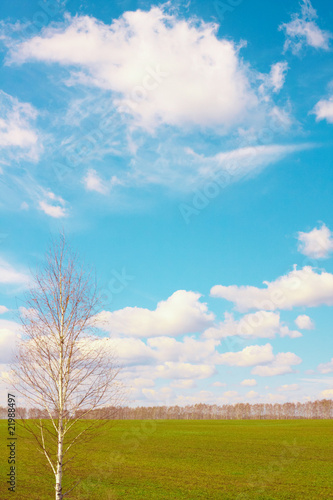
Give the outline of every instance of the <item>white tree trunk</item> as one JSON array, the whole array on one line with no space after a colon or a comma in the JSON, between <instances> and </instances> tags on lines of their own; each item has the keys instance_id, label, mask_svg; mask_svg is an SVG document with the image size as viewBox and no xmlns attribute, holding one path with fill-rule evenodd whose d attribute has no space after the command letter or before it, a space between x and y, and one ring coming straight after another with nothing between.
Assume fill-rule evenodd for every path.
<instances>
[{"instance_id":1,"label":"white tree trunk","mask_svg":"<svg viewBox=\"0 0 333 500\"><path fill-rule=\"evenodd\" d=\"M56 490L55 499L57 500L61 500L63 499L62 488L62 466L63 456L62 458L63 450L63 444L62 439L59 435L58 446L57 460L56 481Z\"/></svg>"}]
</instances>

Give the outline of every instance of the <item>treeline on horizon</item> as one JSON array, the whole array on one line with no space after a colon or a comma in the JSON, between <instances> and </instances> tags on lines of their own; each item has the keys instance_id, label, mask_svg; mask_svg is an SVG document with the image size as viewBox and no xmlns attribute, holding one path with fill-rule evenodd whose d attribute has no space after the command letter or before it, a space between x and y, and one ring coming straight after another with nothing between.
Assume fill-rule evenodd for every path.
<instances>
[{"instance_id":1,"label":"treeline on horizon","mask_svg":"<svg viewBox=\"0 0 333 500\"><path fill-rule=\"evenodd\" d=\"M154 406L142 407L114 406L92 411L87 415L83 415L84 411L74 413L71 418L85 418L100 420L104 419L119 420L173 419L196 420L215 420L219 419L223 420L260 419L333 419L333 400L322 399L324 400L309 401L304 403L297 402L277 403L243 403L219 405L198 404L183 406ZM17 418L32 419L48 419L49 415L43 410L36 408L17 408ZM0 406L0 418L3 419L7 418L7 408Z\"/></svg>"}]
</instances>

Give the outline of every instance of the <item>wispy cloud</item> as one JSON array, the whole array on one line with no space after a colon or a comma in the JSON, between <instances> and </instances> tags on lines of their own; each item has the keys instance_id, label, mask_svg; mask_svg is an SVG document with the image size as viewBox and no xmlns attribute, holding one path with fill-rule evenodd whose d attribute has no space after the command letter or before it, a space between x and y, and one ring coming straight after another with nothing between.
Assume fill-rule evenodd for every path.
<instances>
[{"instance_id":1,"label":"wispy cloud","mask_svg":"<svg viewBox=\"0 0 333 500\"><path fill-rule=\"evenodd\" d=\"M283 62L279 62L272 65L271 68L270 74L269 74L267 79L266 80L266 84L271 86L273 88L273 92L277 93L281 90L284 85L286 77L286 74L289 68L287 63L288 62L284 61Z\"/></svg>"},{"instance_id":2,"label":"wispy cloud","mask_svg":"<svg viewBox=\"0 0 333 500\"><path fill-rule=\"evenodd\" d=\"M222 171L226 173L230 178L231 182L238 180L238 179L257 172L270 165L279 161L287 156L287 155L313 147L313 144L304 144L278 145L261 145L241 148L229 151L218 153L211 157L206 157L195 153L190 149L187 153L193 157L193 162L197 163L198 168L197 179L213 178Z\"/></svg>"},{"instance_id":3,"label":"wispy cloud","mask_svg":"<svg viewBox=\"0 0 333 500\"><path fill-rule=\"evenodd\" d=\"M107 180L103 180L98 174L96 170L92 169L89 169L85 176L83 180L85 187L88 191L94 191L104 195L108 194L114 186L121 185L124 183L117 177L113 176Z\"/></svg>"},{"instance_id":4,"label":"wispy cloud","mask_svg":"<svg viewBox=\"0 0 333 500\"><path fill-rule=\"evenodd\" d=\"M0 257L0 284L26 285L30 280L29 276L26 272L19 270L15 269L11 264L4 259Z\"/></svg>"},{"instance_id":5,"label":"wispy cloud","mask_svg":"<svg viewBox=\"0 0 333 500\"><path fill-rule=\"evenodd\" d=\"M4 161L16 161L19 159L24 159L32 161L37 161L39 157L42 147L41 141L38 135L35 124L37 116L37 110L30 104L21 102L16 98L0 90L0 149L2 153Z\"/></svg>"},{"instance_id":6,"label":"wispy cloud","mask_svg":"<svg viewBox=\"0 0 333 500\"><path fill-rule=\"evenodd\" d=\"M317 49L328 50L330 41L332 35L330 32L323 30L317 25L316 20L318 17L316 10L312 6L310 0L302 0L301 5L301 13L292 14L292 20L288 23L284 23L280 25L279 29L284 31L286 36L284 47L284 51L291 50L293 54L299 54L302 49L307 45Z\"/></svg>"}]
</instances>

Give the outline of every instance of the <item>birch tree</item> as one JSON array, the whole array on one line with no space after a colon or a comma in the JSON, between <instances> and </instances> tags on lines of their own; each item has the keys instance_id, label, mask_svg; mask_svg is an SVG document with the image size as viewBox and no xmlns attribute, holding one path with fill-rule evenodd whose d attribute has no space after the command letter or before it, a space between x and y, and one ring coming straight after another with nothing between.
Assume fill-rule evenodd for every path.
<instances>
[{"instance_id":1,"label":"birch tree","mask_svg":"<svg viewBox=\"0 0 333 500\"><path fill-rule=\"evenodd\" d=\"M44 456L54 475L56 500L62 500L70 491L64 492L63 485L64 473L73 457L73 449L85 439L93 437L97 425L105 422L108 417L108 408L114 408L119 399L118 369L108 341L97 336L94 327L94 318L98 310L99 303L96 284L91 273L86 271L80 264L76 255L70 249L62 235L56 243L52 245L46 256L45 263L33 276L33 284L21 308L22 337L13 366L14 384L15 388L30 405L40 410L43 417L35 421L23 420L24 425L33 436L39 450ZM90 418L98 409L101 420L97 421Z\"/></svg>"}]
</instances>

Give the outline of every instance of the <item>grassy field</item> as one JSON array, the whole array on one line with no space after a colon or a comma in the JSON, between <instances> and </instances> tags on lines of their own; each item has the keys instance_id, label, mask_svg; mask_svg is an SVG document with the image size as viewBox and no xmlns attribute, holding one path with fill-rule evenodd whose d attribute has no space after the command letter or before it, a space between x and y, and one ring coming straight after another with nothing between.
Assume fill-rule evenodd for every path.
<instances>
[{"instance_id":1,"label":"grassy field","mask_svg":"<svg viewBox=\"0 0 333 500\"><path fill-rule=\"evenodd\" d=\"M68 498L79 500L118 500L219 499L242 500L254 499L269 500L317 500L333 499L333 421L324 420L249 421L115 421L84 449L80 464L71 472L72 480L83 479ZM1 475L0 500L15 499L45 500L54 498L52 477L44 460L29 442L19 436L17 447L17 484L16 493L8 493L5 477L8 471L6 444L6 421L0 421L1 447Z\"/></svg>"}]
</instances>

